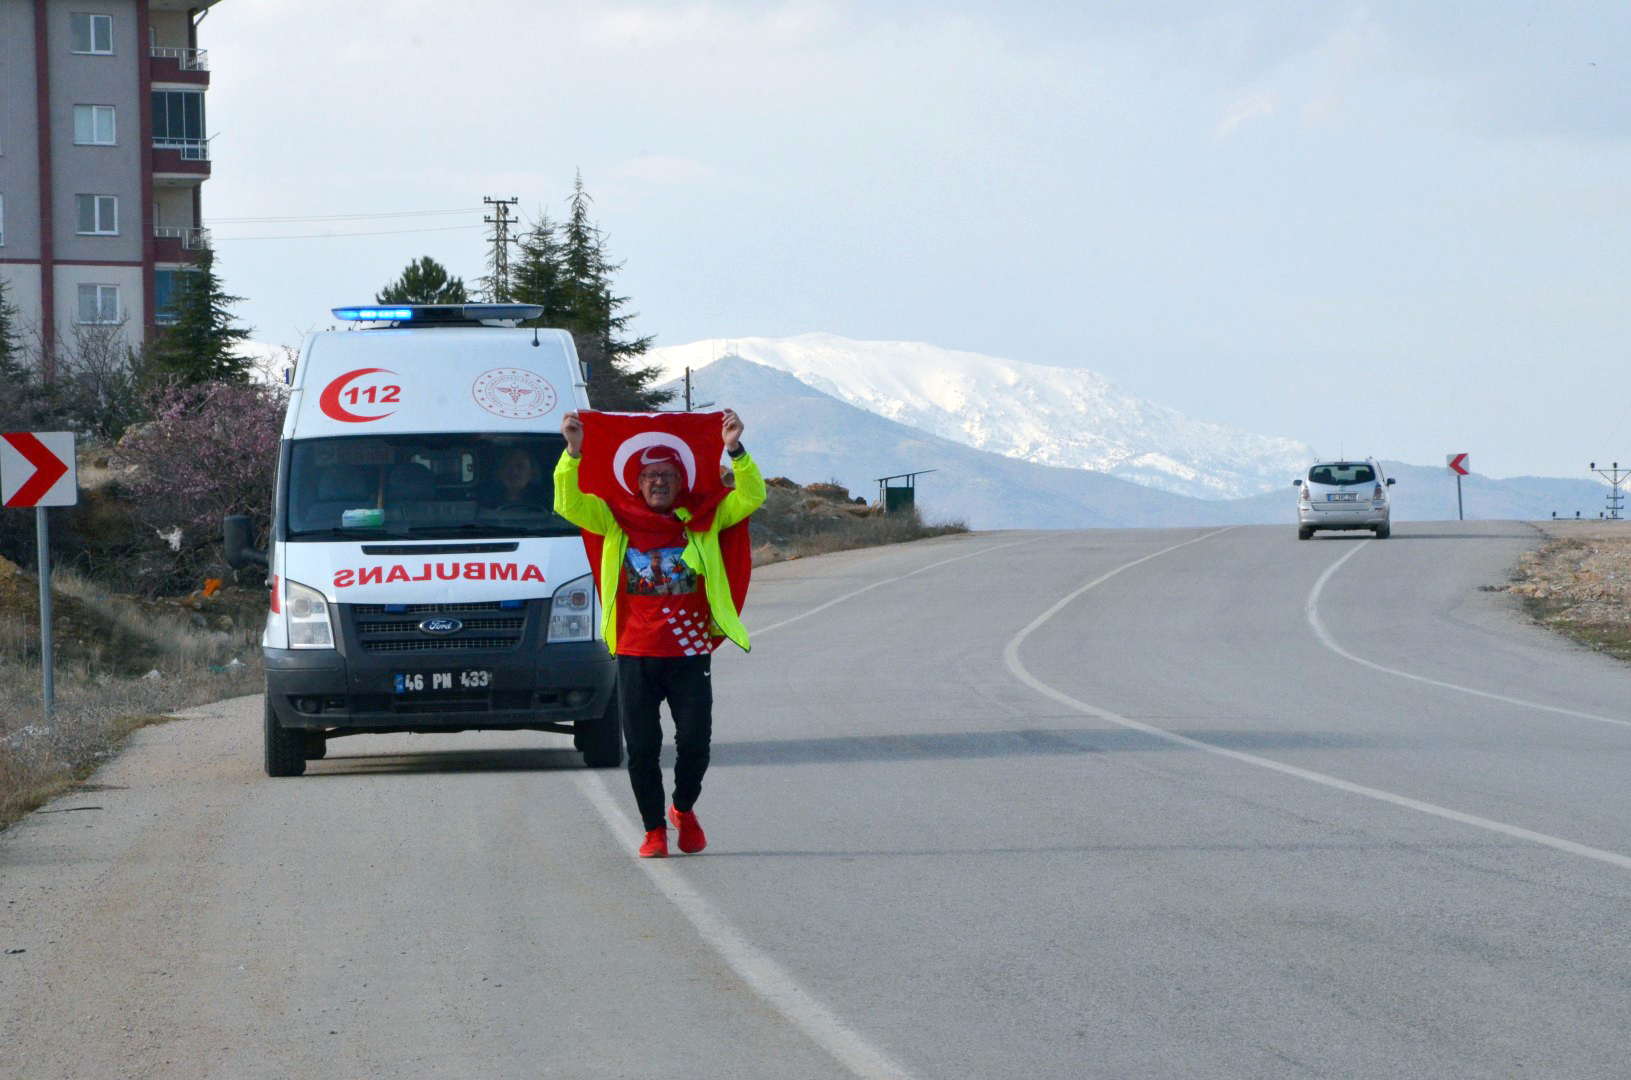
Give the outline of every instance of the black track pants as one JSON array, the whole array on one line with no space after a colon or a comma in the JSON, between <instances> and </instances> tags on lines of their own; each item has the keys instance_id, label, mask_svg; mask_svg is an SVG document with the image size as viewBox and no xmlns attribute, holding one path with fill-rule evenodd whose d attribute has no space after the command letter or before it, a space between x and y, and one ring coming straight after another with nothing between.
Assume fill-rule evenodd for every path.
<instances>
[{"instance_id":1,"label":"black track pants","mask_svg":"<svg viewBox=\"0 0 1631 1080\"><path fill-rule=\"evenodd\" d=\"M660 702L667 701L675 726L676 758L673 803L680 811L690 811L697 800L710 755L712 695L710 675L711 655L670 657L617 656L620 715L628 756L628 772L644 828L649 831L665 826L665 802L660 758L663 740L659 711Z\"/></svg>"}]
</instances>

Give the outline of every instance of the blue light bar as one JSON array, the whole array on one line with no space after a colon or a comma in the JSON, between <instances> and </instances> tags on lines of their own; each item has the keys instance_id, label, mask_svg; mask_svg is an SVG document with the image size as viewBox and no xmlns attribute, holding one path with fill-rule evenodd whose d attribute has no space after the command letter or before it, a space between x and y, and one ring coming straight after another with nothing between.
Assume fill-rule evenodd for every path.
<instances>
[{"instance_id":1,"label":"blue light bar","mask_svg":"<svg viewBox=\"0 0 1631 1080\"><path fill-rule=\"evenodd\" d=\"M410 307L358 307L354 308L336 308L331 311L336 318L348 321L396 321L409 320L414 317L414 310Z\"/></svg>"}]
</instances>

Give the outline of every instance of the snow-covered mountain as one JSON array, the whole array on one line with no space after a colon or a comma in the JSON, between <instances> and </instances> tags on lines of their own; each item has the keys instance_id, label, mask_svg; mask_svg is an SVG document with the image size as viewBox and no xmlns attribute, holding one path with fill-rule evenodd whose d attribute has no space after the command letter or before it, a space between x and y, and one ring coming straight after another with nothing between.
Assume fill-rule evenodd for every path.
<instances>
[{"instance_id":1,"label":"snow-covered mountain","mask_svg":"<svg viewBox=\"0 0 1631 1080\"><path fill-rule=\"evenodd\" d=\"M866 342L825 334L808 334L787 338L713 339L652 350L651 356L671 378L705 366L728 353L793 375L805 384L863 410L958 443L1032 463L1093 470L1169 492L1210 499L1241 498L1285 487L1315 456L1311 448L1293 440L1247 433L1192 419L1170 408L1136 397L1093 371L1051 367L911 342Z\"/></svg>"}]
</instances>

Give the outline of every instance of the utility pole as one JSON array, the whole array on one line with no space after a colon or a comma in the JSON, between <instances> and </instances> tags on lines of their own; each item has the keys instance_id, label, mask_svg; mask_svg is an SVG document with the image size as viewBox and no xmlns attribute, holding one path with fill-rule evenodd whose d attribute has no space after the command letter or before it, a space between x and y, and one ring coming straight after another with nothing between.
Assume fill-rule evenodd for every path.
<instances>
[{"instance_id":1,"label":"utility pole","mask_svg":"<svg viewBox=\"0 0 1631 1080\"><path fill-rule=\"evenodd\" d=\"M484 222L495 226L492 239L491 272L489 279L489 299L493 302L507 302L510 296L509 286L508 245L516 240L509 236L509 226L515 219L510 216L510 207L518 204L518 198L483 197L483 203L495 207L495 212L491 215L484 216Z\"/></svg>"},{"instance_id":2,"label":"utility pole","mask_svg":"<svg viewBox=\"0 0 1631 1080\"><path fill-rule=\"evenodd\" d=\"M691 367L685 367L684 388L685 411L689 413L697 409L706 408L714 404L713 402L699 402L693 403L692 382L692 371Z\"/></svg>"},{"instance_id":3,"label":"utility pole","mask_svg":"<svg viewBox=\"0 0 1631 1080\"><path fill-rule=\"evenodd\" d=\"M1631 478L1631 468L1621 470L1616 462L1611 463L1610 469L1599 469L1593 462L1588 466L1611 483L1611 492L1607 499L1607 518L1615 520L1621 520L1620 512L1624 503L1624 497L1621 493L1620 488L1627 478Z\"/></svg>"}]
</instances>

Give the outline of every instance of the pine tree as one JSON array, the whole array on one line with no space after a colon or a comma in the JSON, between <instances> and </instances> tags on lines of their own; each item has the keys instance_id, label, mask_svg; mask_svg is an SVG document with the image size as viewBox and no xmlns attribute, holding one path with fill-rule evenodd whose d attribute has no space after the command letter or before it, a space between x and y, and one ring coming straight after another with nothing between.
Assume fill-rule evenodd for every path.
<instances>
[{"instance_id":1,"label":"pine tree","mask_svg":"<svg viewBox=\"0 0 1631 1080\"><path fill-rule=\"evenodd\" d=\"M400 278L376 294L376 304L451 304L468 302L468 293L462 278L450 277L447 269L431 257L425 256L409 263Z\"/></svg>"},{"instance_id":2,"label":"pine tree","mask_svg":"<svg viewBox=\"0 0 1631 1080\"><path fill-rule=\"evenodd\" d=\"M44 405L44 391L35 368L27 362L23 345L18 311L6 294L6 280L0 276L0 386L6 387L6 392L0 396L0 424L6 430L25 430L34 426Z\"/></svg>"},{"instance_id":3,"label":"pine tree","mask_svg":"<svg viewBox=\"0 0 1631 1080\"><path fill-rule=\"evenodd\" d=\"M559 228L546 214L540 213L538 220L518 238L518 253L511 269L510 302L540 305L544 310L538 319L527 321L523 326L564 327L569 316L567 291L562 249L558 234Z\"/></svg>"},{"instance_id":4,"label":"pine tree","mask_svg":"<svg viewBox=\"0 0 1631 1080\"><path fill-rule=\"evenodd\" d=\"M243 298L226 294L215 269L214 250L206 246L200 252L193 269L178 275L175 299L176 321L163 332L149 353L153 374L174 376L189 384L211 381L246 381L251 367L249 359L235 353L234 348L248 339L250 330L236 326L229 307Z\"/></svg>"},{"instance_id":5,"label":"pine tree","mask_svg":"<svg viewBox=\"0 0 1631 1080\"><path fill-rule=\"evenodd\" d=\"M612 411L651 411L673 399L674 391L655 391L651 385L661 376L661 368L655 365L640 365L636 359L648 351L653 337L623 337L637 313L621 313L629 298L614 295L611 278L624 264L608 262L605 237L588 216L590 197L584 188L581 173L576 177L568 218L562 230L561 256L567 305L561 325L571 331L580 358L590 366L588 389L591 402L597 409Z\"/></svg>"}]
</instances>

